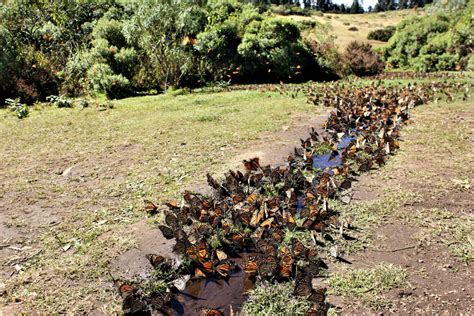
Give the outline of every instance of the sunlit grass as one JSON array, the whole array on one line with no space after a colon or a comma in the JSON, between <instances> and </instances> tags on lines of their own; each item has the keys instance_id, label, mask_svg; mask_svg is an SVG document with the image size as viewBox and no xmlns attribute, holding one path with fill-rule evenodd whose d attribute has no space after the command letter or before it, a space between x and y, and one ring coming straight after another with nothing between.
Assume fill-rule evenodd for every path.
<instances>
[{"instance_id":1,"label":"sunlit grass","mask_svg":"<svg viewBox=\"0 0 474 316\"><path fill-rule=\"evenodd\" d=\"M26 206L21 205L9 213L11 225L24 227L32 232L28 242L32 247L30 260L21 263L21 273L6 282L6 294L0 299L7 302L21 301L25 307L48 313L79 313L94 310L109 313L120 310L119 299L113 287L108 272L110 262L120 254L135 245L135 236L129 230L130 225L146 217L141 206L144 197L157 201L167 200L178 196L188 185L205 182L205 173L219 171L229 159L228 151L233 148L244 148L264 132L274 131L291 122L294 116L311 117L317 108L306 103L303 97L293 99L278 94L253 91L150 96L114 101L114 108L100 111L95 107L63 109L38 105L25 120L19 120L5 110L0 110L0 158L4 167L1 174L0 196L25 196L29 204L56 209L61 216L59 223L52 227L47 224L36 223L33 217L24 215ZM70 166L81 174L65 177L60 174ZM2 202L11 209L13 202L11 198Z\"/></svg>"},{"instance_id":2,"label":"sunlit grass","mask_svg":"<svg viewBox=\"0 0 474 316\"><path fill-rule=\"evenodd\" d=\"M335 273L330 274L328 282L329 284L328 294L339 295L343 296L348 299L354 299L360 302L373 307L380 307L390 305L390 301L384 297L382 293L393 288L401 287L405 285L408 277L406 270L391 264L382 264L368 269L343 269Z\"/></svg>"}]
</instances>

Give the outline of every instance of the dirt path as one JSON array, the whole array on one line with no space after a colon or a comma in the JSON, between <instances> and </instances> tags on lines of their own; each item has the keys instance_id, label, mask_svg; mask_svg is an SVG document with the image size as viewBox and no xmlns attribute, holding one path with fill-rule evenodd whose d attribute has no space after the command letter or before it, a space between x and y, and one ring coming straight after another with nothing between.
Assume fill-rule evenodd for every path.
<instances>
[{"instance_id":1,"label":"dirt path","mask_svg":"<svg viewBox=\"0 0 474 316\"><path fill-rule=\"evenodd\" d=\"M333 296L328 299L343 314L383 314L387 313L402 314L472 314L474 303L473 247L474 225L474 191L472 185L474 177L474 154L473 150L474 110L467 102L450 104L430 105L417 108L414 112L415 123L405 128L401 134L405 136L400 150L385 167L362 177L355 184L354 207L357 226L357 210L365 210L369 207L372 216L380 225L361 220L359 226L372 236L365 251L353 253L344 258L352 263L349 269L357 271L372 268L380 264L392 264L405 270L408 276L404 286L383 292L383 302L370 304L370 291L360 295ZM384 213L396 199L401 206L389 214ZM343 272L348 266L336 265Z\"/></svg>"}]
</instances>

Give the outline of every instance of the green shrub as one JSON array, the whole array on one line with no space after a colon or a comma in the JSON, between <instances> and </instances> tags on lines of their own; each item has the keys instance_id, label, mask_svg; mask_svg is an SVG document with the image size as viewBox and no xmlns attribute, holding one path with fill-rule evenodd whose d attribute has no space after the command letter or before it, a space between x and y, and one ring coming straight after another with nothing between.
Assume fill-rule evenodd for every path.
<instances>
[{"instance_id":1,"label":"green shrub","mask_svg":"<svg viewBox=\"0 0 474 316\"><path fill-rule=\"evenodd\" d=\"M242 75L258 81L270 81L295 79L310 68L312 58L309 50L304 44L301 39L300 32L296 24L287 20L269 18L262 21L255 21L248 25L247 29L237 50L242 60Z\"/></svg>"},{"instance_id":2,"label":"green shrub","mask_svg":"<svg viewBox=\"0 0 474 316\"><path fill-rule=\"evenodd\" d=\"M89 89L94 93L105 93L108 98L122 98L130 95L130 83L128 79L121 75L114 74L110 66L106 64L102 63L98 63L93 65L87 72L87 77L89 80Z\"/></svg>"},{"instance_id":3,"label":"green shrub","mask_svg":"<svg viewBox=\"0 0 474 316\"><path fill-rule=\"evenodd\" d=\"M353 41L347 47L343 56L347 74L353 74L359 76L363 76L374 75L383 71L384 67L384 63L380 59L377 53L374 52L370 44L361 42Z\"/></svg>"},{"instance_id":4,"label":"green shrub","mask_svg":"<svg viewBox=\"0 0 474 316\"><path fill-rule=\"evenodd\" d=\"M122 32L122 22L113 19L111 20L105 16L98 20L92 32L92 38L97 39L102 39L107 41L111 45L115 46L119 48L126 46L126 41L124 36Z\"/></svg>"},{"instance_id":5,"label":"green shrub","mask_svg":"<svg viewBox=\"0 0 474 316\"><path fill-rule=\"evenodd\" d=\"M29 111L27 105L25 104L20 103L20 98L15 98L17 99L6 99L5 101L7 105L7 108L16 115L19 119L23 119L29 115Z\"/></svg>"},{"instance_id":6,"label":"green shrub","mask_svg":"<svg viewBox=\"0 0 474 316\"><path fill-rule=\"evenodd\" d=\"M72 100L68 99L63 96L61 96L51 95L46 98L50 103L51 104L58 107L59 108L70 108L74 105L73 104Z\"/></svg>"},{"instance_id":7,"label":"green shrub","mask_svg":"<svg viewBox=\"0 0 474 316\"><path fill-rule=\"evenodd\" d=\"M368 33L367 39L371 40L375 40L379 41L388 42L395 32L395 27L393 26L388 26L382 29L377 29L372 31Z\"/></svg>"},{"instance_id":8,"label":"green shrub","mask_svg":"<svg viewBox=\"0 0 474 316\"><path fill-rule=\"evenodd\" d=\"M334 80L344 75L344 64L343 59L336 46L332 40L323 40L318 42L314 40L310 39L306 40L306 44L310 49L317 64L321 69L323 78L320 79Z\"/></svg>"},{"instance_id":9,"label":"green shrub","mask_svg":"<svg viewBox=\"0 0 474 316\"><path fill-rule=\"evenodd\" d=\"M474 54L471 54L468 60L467 70L468 69L470 71L474 71Z\"/></svg>"},{"instance_id":10,"label":"green shrub","mask_svg":"<svg viewBox=\"0 0 474 316\"><path fill-rule=\"evenodd\" d=\"M383 50L383 57L391 66L401 68L410 68L420 71L434 71L453 70L467 67L470 52L474 47L472 36L472 30L474 27L474 20L471 18L474 13L474 2L470 1L464 10L449 14L434 14L421 17L417 17L402 21L397 27L395 33L390 39L387 46Z\"/></svg>"}]
</instances>

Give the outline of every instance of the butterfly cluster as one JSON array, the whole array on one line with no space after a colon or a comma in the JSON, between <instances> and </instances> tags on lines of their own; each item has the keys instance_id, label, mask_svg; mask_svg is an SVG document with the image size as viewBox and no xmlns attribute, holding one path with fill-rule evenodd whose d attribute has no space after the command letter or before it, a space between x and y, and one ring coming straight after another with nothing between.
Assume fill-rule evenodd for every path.
<instances>
[{"instance_id":1,"label":"butterfly cluster","mask_svg":"<svg viewBox=\"0 0 474 316\"><path fill-rule=\"evenodd\" d=\"M220 182L208 174L207 181L213 192L210 196L186 191L181 202L173 201L166 203L167 208L164 212L164 222L158 226L164 237L176 241L174 251L189 262L186 273L192 278L229 279L235 271L241 270L256 281L261 280L280 282L295 280L294 294L305 297L313 303L307 315L318 315L326 313L325 288L313 289L311 282L325 266L318 251L326 245L320 241L330 239L329 232L351 228L350 223L339 220L337 211L329 208L327 200L340 197L349 190L356 176L386 162L389 155L400 147L400 126L410 121L408 110L434 99L434 94L427 91L439 91L448 96L466 87L455 83L431 83L401 87L386 87L375 84L360 88L335 83L321 89L309 88L306 92L309 102L334 107L324 126L324 135L319 135L314 129L281 167L262 166L258 158L243 161L244 172L229 170ZM311 243L287 237L299 232L311 235ZM238 265L232 259L244 253L251 253L244 264ZM153 266L166 264L166 259L156 255L149 260ZM151 214L158 213L158 207L150 201L145 201L145 208ZM170 298L170 291L166 291L155 304L158 308ZM138 295L136 291L126 288L124 299ZM212 313L220 312L211 308Z\"/></svg>"}]
</instances>

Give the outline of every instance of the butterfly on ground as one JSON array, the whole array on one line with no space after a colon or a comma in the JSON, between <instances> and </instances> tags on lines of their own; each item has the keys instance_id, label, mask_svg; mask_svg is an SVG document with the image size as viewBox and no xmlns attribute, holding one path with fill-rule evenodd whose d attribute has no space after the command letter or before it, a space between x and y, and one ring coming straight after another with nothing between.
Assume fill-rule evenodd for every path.
<instances>
[{"instance_id":1,"label":"butterfly on ground","mask_svg":"<svg viewBox=\"0 0 474 316\"><path fill-rule=\"evenodd\" d=\"M151 215L154 215L158 213L158 207L154 203L149 200L144 199L146 200L144 200L145 207L145 211Z\"/></svg>"},{"instance_id":2,"label":"butterfly on ground","mask_svg":"<svg viewBox=\"0 0 474 316\"><path fill-rule=\"evenodd\" d=\"M162 233L163 235L166 239L170 239L174 238L174 231L169 227L165 225L159 225L158 227Z\"/></svg>"},{"instance_id":3,"label":"butterfly on ground","mask_svg":"<svg viewBox=\"0 0 474 316\"><path fill-rule=\"evenodd\" d=\"M224 314L218 309L206 307L204 307L199 310L201 316L223 316Z\"/></svg>"},{"instance_id":4,"label":"butterfly on ground","mask_svg":"<svg viewBox=\"0 0 474 316\"><path fill-rule=\"evenodd\" d=\"M244 166L247 171L253 171L257 170L261 168L260 165L260 159L257 157L256 157L249 160L243 160L243 162Z\"/></svg>"}]
</instances>

